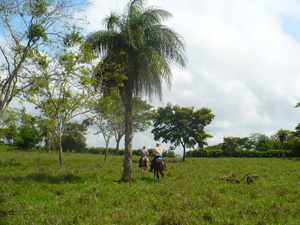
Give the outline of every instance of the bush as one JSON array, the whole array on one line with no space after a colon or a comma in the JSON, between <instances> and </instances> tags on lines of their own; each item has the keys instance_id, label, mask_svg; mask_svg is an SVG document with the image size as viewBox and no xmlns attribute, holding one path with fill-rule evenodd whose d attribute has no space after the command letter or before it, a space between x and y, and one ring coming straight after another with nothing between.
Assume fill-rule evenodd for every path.
<instances>
[{"instance_id":1,"label":"bush","mask_svg":"<svg viewBox=\"0 0 300 225\"><path fill-rule=\"evenodd\" d=\"M168 151L164 151L163 156L164 157L175 158L175 152L170 150L166 150Z\"/></svg>"}]
</instances>

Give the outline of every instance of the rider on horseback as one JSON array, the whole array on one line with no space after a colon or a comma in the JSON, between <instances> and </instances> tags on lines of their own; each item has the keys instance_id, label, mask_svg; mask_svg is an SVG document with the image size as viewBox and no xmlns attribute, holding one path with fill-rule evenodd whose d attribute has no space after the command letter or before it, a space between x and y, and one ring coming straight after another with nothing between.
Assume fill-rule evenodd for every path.
<instances>
[{"instance_id":1,"label":"rider on horseback","mask_svg":"<svg viewBox=\"0 0 300 225\"><path fill-rule=\"evenodd\" d=\"M139 166L137 167L141 167L141 162L142 158L146 157L149 158L149 153L145 146L143 146L143 149L141 151L141 156L139 162Z\"/></svg>"},{"instance_id":2,"label":"rider on horseback","mask_svg":"<svg viewBox=\"0 0 300 225\"><path fill-rule=\"evenodd\" d=\"M153 152L154 158L151 163L151 168L149 172L152 172L155 165L156 159L161 158L162 158L163 151L161 147L160 149L160 145L162 145L158 142L157 144L156 142L156 147ZM166 172L166 164L164 160L163 159L164 163L164 169Z\"/></svg>"}]
</instances>

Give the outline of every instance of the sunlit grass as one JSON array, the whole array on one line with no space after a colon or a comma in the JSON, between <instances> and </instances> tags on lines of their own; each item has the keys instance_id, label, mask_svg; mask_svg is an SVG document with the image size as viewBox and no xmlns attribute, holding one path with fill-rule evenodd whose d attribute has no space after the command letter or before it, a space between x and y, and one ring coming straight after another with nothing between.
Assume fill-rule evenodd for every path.
<instances>
[{"instance_id":1,"label":"sunlit grass","mask_svg":"<svg viewBox=\"0 0 300 225\"><path fill-rule=\"evenodd\" d=\"M138 157L133 157L133 173L134 181L130 183L118 183L122 175L123 156L109 156L106 163L102 155L64 153L64 166L59 166L58 153L46 153L0 150L0 224L300 224L300 208L298 203L300 195L300 162L297 158L293 159L284 158L264 159L222 158L215 159L205 158L193 159L187 158L184 163L177 159L166 159L168 167L164 183L153 178L153 174L146 171L143 175L138 167ZM242 181L239 185L217 179L228 172L234 172L237 179ZM253 184L247 185L245 180L240 180L248 173L252 174L256 173L260 176Z\"/></svg>"}]
</instances>

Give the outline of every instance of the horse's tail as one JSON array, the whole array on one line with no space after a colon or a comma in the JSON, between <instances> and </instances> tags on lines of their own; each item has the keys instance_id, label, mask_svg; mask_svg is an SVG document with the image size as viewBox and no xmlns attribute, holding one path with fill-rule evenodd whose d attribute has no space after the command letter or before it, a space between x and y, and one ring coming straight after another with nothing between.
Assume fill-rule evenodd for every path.
<instances>
[{"instance_id":1,"label":"horse's tail","mask_svg":"<svg viewBox=\"0 0 300 225\"><path fill-rule=\"evenodd\" d=\"M147 170L150 170L149 163L149 159L147 157L145 161L146 161L146 166Z\"/></svg>"}]
</instances>

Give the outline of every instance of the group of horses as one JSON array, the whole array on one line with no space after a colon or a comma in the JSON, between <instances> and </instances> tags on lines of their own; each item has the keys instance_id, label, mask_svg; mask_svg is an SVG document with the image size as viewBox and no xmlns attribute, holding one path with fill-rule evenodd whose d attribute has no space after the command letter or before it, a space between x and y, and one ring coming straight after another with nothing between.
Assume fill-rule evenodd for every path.
<instances>
[{"instance_id":1,"label":"group of horses","mask_svg":"<svg viewBox=\"0 0 300 225\"><path fill-rule=\"evenodd\" d=\"M164 182L164 170L165 164L163 160L161 159L156 159L156 160L153 170L154 168L154 177L156 177L158 181L159 179L159 173L160 173L162 178L162 182ZM142 158L141 163L141 170L143 174L143 171L148 171L150 170L149 163L149 159L145 157L146 158Z\"/></svg>"}]
</instances>

